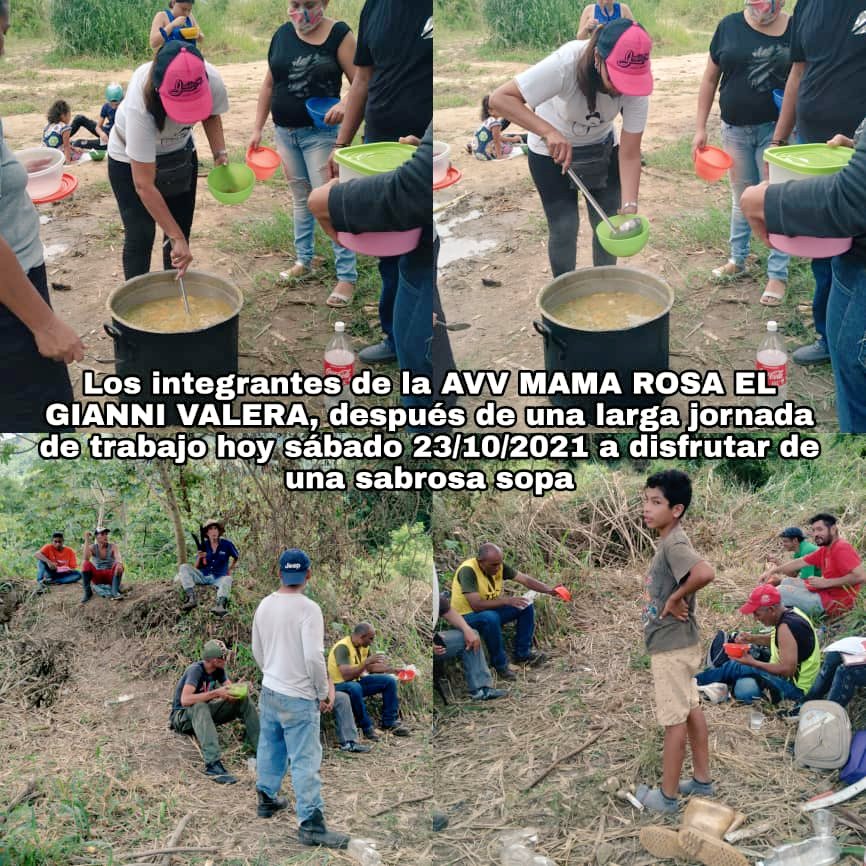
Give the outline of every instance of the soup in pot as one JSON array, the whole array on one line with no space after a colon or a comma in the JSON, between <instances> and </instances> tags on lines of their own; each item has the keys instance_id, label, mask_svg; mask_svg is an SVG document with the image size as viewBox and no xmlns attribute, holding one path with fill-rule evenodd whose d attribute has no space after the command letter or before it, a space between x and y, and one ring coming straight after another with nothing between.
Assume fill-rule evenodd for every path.
<instances>
[{"instance_id":1,"label":"soup in pot","mask_svg":"<svg viewBox=\"0 0 866 866\"><path fill-rule=\"evenodd\" d=\"M143 330L166 333L174 333L198 330L213 326L231 317L236 309L223 298L203 297L188 294L190 314L186 313L182 298L178 295L152 300L130 308L122 317L129 323Z\"/></svg>"},{"instance_id":2,"label":"soup in pot","mask_svg":"<svg viewBox=\"0 0 866 866\"><path fill-rule=\"evenodd\" d=\"M551 310L551 315L559 321L577 329L589 331L600 331L621 330L636 327L655 318L664 311L665 306L654 299L632 292L598 292L574 298Z\"/></svg>"}]
</instances>

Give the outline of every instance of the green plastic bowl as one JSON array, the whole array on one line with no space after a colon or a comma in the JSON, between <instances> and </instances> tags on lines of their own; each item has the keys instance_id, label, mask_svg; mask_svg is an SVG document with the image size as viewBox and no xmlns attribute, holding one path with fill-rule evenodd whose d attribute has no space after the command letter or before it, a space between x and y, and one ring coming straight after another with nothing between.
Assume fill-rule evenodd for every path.
<instances>
[{"instance_id":1,"label":"green plastic bowl","mask_svg":"<svg viewBox=\"0 0 866 866\"><path fill-rule=\"evenodd\" d=\"M215 168L208 174L207 179L208 188L215 199L223 204L238 204L244 202L251 194L255 184L255 174L249 167L243 164L227 164Z\"/></svg>"},{"instance_id":2,"label":"green plastic bowl","mask_svg":"<svg viewBox=\"0 0 866 866\"><path fill-rule=\"evenodd\" d=\"M610 235L610 229L603 220L596 226L596 234L601 245L608 253L617 257L630 257L641 251L648 241L649 235L649 221L643 216L623 214L610 216L610 220L614 226L618 226L633 216L637 216L641 220L642 230L640 234L626 239L613 239Z\"/></svg>"},{"instance_id":3,"label":"green plastic bowl","mask_svg":"<svg viewBox=\"0 0 866 866\"><path fill-rule=\"evenodd\" d=\"M90 149L89 153L91 160L96 161L101 161L105 158L106 154L106 150Z\"/></svg>"}]
</instances>

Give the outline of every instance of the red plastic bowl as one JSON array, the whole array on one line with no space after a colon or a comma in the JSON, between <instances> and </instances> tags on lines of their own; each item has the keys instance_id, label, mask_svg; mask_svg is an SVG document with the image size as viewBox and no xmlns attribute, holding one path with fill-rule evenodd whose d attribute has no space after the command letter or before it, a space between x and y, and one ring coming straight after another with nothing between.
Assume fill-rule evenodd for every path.
<instances>
[{"instance_id":1,"label":"red plastic bowl","mask_svg":"<svg viewBox=\"0 0 866 866\"><path fill-rule=\"evenodd\" d=\"M723 644L723 648L728 657L734 659L741 658L746 654L751 645L747 644L729 643L727 642Z\"/></svg>"},{"instance_id":2,"label":"red plastic bowl","mask_svg":"<svg viewBox=\"0 0 866 866\"><path fill-rule=\"evenodd\" d=\"M706 181L713 182L722 178L733 164L732 157L723 150L713 146L707 146L698 150L695 155L695 169L698 176Z\"/></svg>"},{"instance_id":3,"label":"red plastic bowl","mask_svg":"<svg viewBox=\"0 0 866 866\"><path fill-rule=\"evenodd\" d=\"M408 682L414 680L416 675L415 671L407 669L401 669L396 672L397 679L402 682Z\"/></svg>"},{"instance_id":4,"label":"red plastic bowl","mask_svg":"<svg viewBox=\"0 0 866 866\"><path fill-rule=\"evenodd\" d=\"M573 598L570 592L564 585L559 585L554 588L554 592L564 601L569 601Z\"/></svg>"},{"instance_id":5,"label":"red plastic bowl","mask_svg":"<svg viewBox=\"0 0 866 866\"><path fill-rule=\"evenodd\" d=\"M279 155L275 150L265 147L259 147L254 149L249 149L246 154L246 163L253 171L257 180L267 180L275 173L280 164L281 160Z\"/></svg>"}]
</instances>

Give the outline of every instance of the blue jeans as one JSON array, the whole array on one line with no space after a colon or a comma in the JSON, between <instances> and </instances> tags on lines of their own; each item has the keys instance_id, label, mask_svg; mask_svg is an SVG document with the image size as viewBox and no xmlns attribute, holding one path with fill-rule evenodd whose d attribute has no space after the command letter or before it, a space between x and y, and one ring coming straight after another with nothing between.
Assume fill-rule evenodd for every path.
<instances>
[{"instance_id":1,"label":"blue jeans","mask_svg":"<svg viewBox=\"0 0 866 866\"><path fill-rule=\"evenodd\" d=\"M718 668L711 668L699 673L696 679L699 686L715 683L724 683L734 688L734 697L745 703L750 703L761 696L763 688L769 689L773 704L783 700L791 700L801 703L805 694L789 680L743 664L736 661L728 661Z\"/></svg>"},{"instance_id":2,"label":"blue jeans","mask_svg":"<svg viewBox=\"0 0 866 866\"><path fill-rule=\"evenodd\" d=\"M778 588L780 593L782 604L788 607L797 607L811 618L825 615L820 595L809 590L803 585L803 581L797 578L784 578Z\"/></svg>"},{"instance_id":3,"label":"blue jeans","mask_svg":"<svg viewBox=\"0 0 866 866\"><path fill-rule=\"evenodd\" d=\"M742 213L739 202L745 188L762 182L763 153L770 145L775 127L774 123L745 126L732 126L722 121L722 140L724 149L734 159L729 174L732 196L732 203L730 227L730 259L738 265L743 265L749 253L751 233L749 223ZM771 248L767 263L768 278L787 281L789 256Z\"/></svg>"},{"instance_id":4,"label":"blue jeans","mask_svg":"<svg viewBox=\"0 0 866 866\"><path fill-rule=\"evenodd\" d=\"M463 671L468 691L472 693L483 687L492 687L493 681L482 648L472 651L466 649L463 633L455 628L439 632L446 648L445 658L452 658L460 655L462 659Z\"/></svg>"},{"instance_id":5,"label":"blue jeans","mask_svg":"<svg viewBox=\"0 0 866 866\"><path fill-rule=\"evenodd\" d=\"M215 576L203 573L191 565L185 563L180 566L178 574L182 588L186 590L192 590L196 585L207 586L217 586L217 597L227 599L229 596L233 581L232 576L228 574L221 576Z\"/></svg>"},{"instance_id":6,"label":"blue jeans","mask_svg":"<svg viewBox=\"0 0 866 866\"><path fill-rule=\"evenodd\" d=\"M397 724L398 718L399 704L397 694L397 681L393 676L386 674L370 674L357 680L335 684L335 690L347 693L351 701L353 713L356 721L363 731L368 732L374 728L374 724L367 711L365 701L366 697L378 694L382 695L383 708L382 713L382 728L388 728Z\"/></svg>"},{"instance_id":7,"label":"blue jeans","mask_svg":"<svg viewBox=\"0 0 866 866\"><path fill-rule=\"evenodd\" d=\"M866 665L847 667L842 664L842 654L837 652L829 652L824 655L824 659L817 677L810 690L805 696L804 701L823 699L835 702L844 707L850 702L856 688L866 686Z\"/></svg>"},{"instance_id":8,"label":"blue jeans","mask_svg":"<svg viewBox=\"0 0 866 866\"><path fill-rule=\"evenodd\" d=\"M385 337L384 341L392 350L396 351L394 332L395 308L397 299L399 279L399 264L401 257L392 256L379 259L379 269L382 285L378 307L380 324Z\"/></svg>"},{"instance_id":9,"label":"blue jeans","mask_svg":"<svg viewBox=\"0 0 866 866\"><path fill-rule=\"evenodd\" d=\"M433 304L432 294L433 276L432 250L426 247L398 257L398 287L394 306L392 331L400 369L432 378L433 372L431 339ZM404 406L430 406L431 396L403 396L402 401Z\"/></svg>"},{"instance_id":10,"label":"blue jeans","mask_svg":"<svg viewBox=\"0 0 866 866\"><path fill-rule=\"evenodd\" d=\"M827 308L827 340L830 352L835 382L839 428L842 433L866 433L866 263L851 254L832 258L832 285Z\"/></svg>"},{"instance_id":11,"label":"blue jeans","mask_svg":"<svg viewBox=\"0 0 866 866\"><path fill-rule=\"evenodd\" d=\"M819 337L823 340L827 341L827 326L828 306L833 279L832 259L812 259L811 264L815 285L812 305L814 326Z\"/></svg>"},{"instance_id":12,"label":"blue jeans","mask_svg":"<svg viewBox=\"0 0 866 866\"><path fill-rule=\"evenodd\" d=\"M316 811L324 812L319 771L322 755L320 736L320 713L317 701L286 696L263 686L259 703L260 729L257 753L257 779L256 788L272 798L277 796L287 769L290 768L293 788L296 800L296 812L299 824L311 818Z\"/></svg>"},{"instance_id":13,"label":"blue jeans","mask_svg":"<svg viewBox=\"0 0 866 866\"><path fill-rule=\"evenodd\" d=\"M502 625L516 620L515 658L519 660L529 656L531 649L534 632L534 604L521 609L510 605L493 609L465 614L464 621L478 631L485 643L491 663L498 671L508 667L508 659L505 651L502 633Z\"/></svg>"},{"instance_id":14,"label":"blue jeans","mask_svg":"<svg viewBox=\"0 0 866 866\"><path fill-rule=\"evenodd\" d=\"M290 128L275 126L276 146L281 158L292 196L293 210L295 254L299 263L309 266L314 254L314 234L316 222L307 205L307 200L312 189L323 185L327 181L323 171L336 139L337 129L325 130L312 127ZM356 254L332 241L337 279L353 283L357 283Z\"/></svg>"},{"instance_id":15,"label":"blue jeans","mask_svg":"<svg viewBox=\"0 0 866 866\"><path fill-rule=\"evenodd\" d=\"M60 584L67 584L76 582L80 580L82 575L79 571L75 570L59 574L55 571L50 570L42 560L37 560L38 567L37 574L37 583Z\"/></svg>"}]
</instances>

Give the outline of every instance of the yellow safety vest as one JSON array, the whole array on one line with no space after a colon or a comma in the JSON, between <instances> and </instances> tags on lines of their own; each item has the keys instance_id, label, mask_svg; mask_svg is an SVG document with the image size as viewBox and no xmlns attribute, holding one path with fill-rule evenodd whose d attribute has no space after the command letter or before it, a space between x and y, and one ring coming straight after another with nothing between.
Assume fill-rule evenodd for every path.
<instances>
[{"instance_id":1,"label":"yellow safety vest","mask_svg":"<svg viewBox=\"0 0 866 866\"><path fill-rule=\"evenodd\" d=\"M481 569L476 558L472 558L462 563L457 570L453 579L451 603L453 609L460 615L465 615L473 612L472 608L463 593L457 576L463 568L468 567L472 569L476 576L479 596L485 600L495 599L502 595L504 565L500 565L497 571L492 577L488 577Z\"/></svg>"},{"instance_id":2,"label":"yellow safety vest","mask_svg":"<svg viewBox=\"0 0 866 866\"><path fill-rule=\"evenodd\" d=\"M350 665L357 666L361 664L367 659L369 652L369 647L358 647L353 644L351 636L347 636L336 643L332 648L328 657L328 670L330 678L335 684L346 681L340 671L336 658L336 649L340 646L344 646L348 649L350 658Z\"/></svg>"},{"instance_id":3,"label":"yellow safety vest","mask_svg":"<svg viewBox=\"0 0 866 866\"><path fill-rule=\"evenodd\" d=\"M817 677L821 662L821 655L818 636L813 624L808 616L795 606L792 611L806 621L811 629L814 637L814 647L810 656L798 665L792 678L795 686L805 693L807 693ZM771 635L771 651L770 664L779 663L780 657L776 637L776 629L774 628Z\"/></svg>"}]
</instances>

